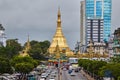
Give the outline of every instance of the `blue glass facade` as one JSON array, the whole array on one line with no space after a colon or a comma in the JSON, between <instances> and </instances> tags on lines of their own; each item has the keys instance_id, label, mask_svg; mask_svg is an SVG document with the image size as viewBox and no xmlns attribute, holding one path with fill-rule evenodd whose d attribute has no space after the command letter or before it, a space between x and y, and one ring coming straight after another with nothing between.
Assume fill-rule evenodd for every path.
<instances>
[{"instance_id":1,"label":"blue glass facade","mask_svg":"<svg viewBox=\"0 0 120 80\"><path fill-rule=\"evenodd\" d=\"M94 17L94 0L87 0L86 3L86 17L89 18L87 17L92 18Z\"/></svg>"},{"instance_id":2,"label":"blue glass facade","mask_svg":"<svg viewBox=\"0 0 120 80\"><path fill-rule=\"evenodd\" d=\"M96 16L97 18L101 18L102 16L102 1L96 1Z\"/></svg>"},{"instance_id":3,"label":"blue glass facade","mask_svg":"<svg viewBox=\"0 0 120 80\"><path fill-rule=\"evenodd\" d=\"M104 11L103 13L104 15L103 14L104 20L104 34L103 32L104 36L104 40L108 41L108 35L110 35L111 31L111 11L112 1L110 0L104 0L104 9L103 7Z\"/></svg>"},{"instance_id":4,"label":"blue glass facade","mask_svg":"<svg viewBox=\"0 0 120 80\"><path fill-rule=\"evenodd\" d=\"M103 27L103 39L104 41L108 41L108 37L110 36L108 36L111 32L111 11L112 1L110 0L86 0L85 3L86 6L85 7L86 15L85 13L86 17L86 21L88 19L103 19L104 20L103 23L104 24Z\"/></svg>"}]
</instances>

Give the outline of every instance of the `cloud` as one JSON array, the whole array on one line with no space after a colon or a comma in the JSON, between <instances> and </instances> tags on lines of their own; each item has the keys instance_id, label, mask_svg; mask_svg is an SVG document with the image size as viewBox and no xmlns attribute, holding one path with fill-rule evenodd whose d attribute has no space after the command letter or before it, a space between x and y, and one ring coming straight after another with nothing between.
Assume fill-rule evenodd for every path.
<instances>
[{"instance_id":1,"label":"cloud","mask_svg":"<svg viewBox=\"0 0 120 80\"><path fill-rule=\"evenodd\" d=\"M73 49L76 42L80 40L80 1L82 0L0 0L0 23L2 23L6 30L5 32L6 32L8 38L18 38L21 43L23 43L27 40L27 36L29 33L31 41L32 40L39 40L37 41L45 40L49 40L51 41L54 34L56 30L56 24L58 7L60 6L62 18L62 26L64 34L67 39L68 43L69 46ZM116 27L120 26L119 18L120 14L119 7L120 0L115 0L113 1L112 20L112 29L113 31Z\"/></svg>"}]
</instances>

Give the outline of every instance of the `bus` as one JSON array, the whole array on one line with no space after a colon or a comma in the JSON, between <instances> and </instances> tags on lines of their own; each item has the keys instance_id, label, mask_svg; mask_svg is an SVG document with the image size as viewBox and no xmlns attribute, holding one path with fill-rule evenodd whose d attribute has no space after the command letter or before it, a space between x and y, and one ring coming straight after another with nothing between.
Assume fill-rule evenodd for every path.
<instances>
[{"instance_id":1,"label":"bus","mask_svg":"<svg viewBox=\"0 0 120 80\"><path fill-rule=\"evenodd\" d=\"M72 57L74 58L70 58L68 59L69 65L70 63L69 69L74 69L78 68L78 58L76 58Z\"/></svg>"}]
</instances>

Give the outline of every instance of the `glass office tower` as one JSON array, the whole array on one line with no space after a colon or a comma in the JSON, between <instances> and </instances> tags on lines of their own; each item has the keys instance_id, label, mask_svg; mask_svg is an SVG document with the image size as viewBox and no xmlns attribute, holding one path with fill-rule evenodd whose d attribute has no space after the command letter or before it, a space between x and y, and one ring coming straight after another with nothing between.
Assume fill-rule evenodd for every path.
<instances>
[{"instance_id":1,"label":"glass office tower","mask_svg":"<svg viewBox=\"0 0 120 80\"><path fill-rule=\"evenodd\" d=\"M104 21L104 40L108 41L108 36L110 35L111 29L111 13L112 1L110 0L104 0L103 4L104 3L103 11L104 10L103 14L105 15L103 15Z\"/></svg>"},{"instance_id":2,"label":"glass office tower","mask_svg":"<svg viewBox=\"0 0 120 80\"><path fill-rule=\"evenodd\" d=\"M90 20L99 19L101 21L103 21L103 28L100 28L101 30L100 31L103 33L99 33L103 36L100 36L97 38L102 37L103 39L103 41L108 41L108 38L111 32L111 8L112 4L111 0L85 0L85 10L86 22L85 20L86 24L86 45L88 40L87 39L88 35L87 30L88 32L87 28L88 30L87 21L88 20L92 19ZM102 30L103 29L103 31Z\"/></svg>"}]
</instances>

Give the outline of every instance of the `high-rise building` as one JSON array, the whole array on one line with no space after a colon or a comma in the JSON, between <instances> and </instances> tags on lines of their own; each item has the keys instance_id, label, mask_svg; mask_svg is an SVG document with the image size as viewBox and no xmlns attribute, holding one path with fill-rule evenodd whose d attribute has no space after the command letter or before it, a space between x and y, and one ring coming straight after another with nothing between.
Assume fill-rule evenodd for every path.
<instances>
[{"instance_id":1,"label":"high-rise building","mask_svg":"<svg viewBox=\"0 0 120 80\"><path fill-rule=\"evenodd\" d=\"M6 46L6 40L5 29L2 25L1 23L0 26L0 46Z\"/></svg>"},{"instance_id":2,"label":"high-rise building","mask_svg":"<svg viewBox=\"0 0 120 80\"><path fill-rule=\"evenodd\" d=\"M85 1L82 1L80 3L81 6L80 6L80 43L78 44L80 48L79 49L80 50L80 53L84 53L85 52L85 48L87 47L85 45L86 44L86 41L85 41L86 40L86 31L85 30L86 30L86 27L85 27ZM80 44L80 45L79 44Z\"/></svg>"},{"instance_id":3,"label":"high-rise building","mask_svg":"<svg viewBox=\"0 0 120 80\"><path fill-rule=\"evenodd\" d=\"M86 38L87 42L87 45L91 39L92 41L97 42L103 42L103 19L87 19L86 23L87 27L86 26L87 32L86 30L87 35L86 33L87 38L86 36L87 40Z\"/></svg>"},{"instance_id":4,"label":"high-rise building","mask_svg":"<svg viewBox=\"0 0 120 80\"><path fill-rule=\"evenodd\" d=\"M96 39L98 42L102 40L100 39L104 39L101 41L108 41L109 36L111 32L111 9L112 3L111 5L111 0L85 0L85 18L86 16L85 20L86 30L85 29L86 35L85 34L86 40L86 45L87 45L89 38L88 39L89 35L91 35L90 38L91 40L92 38L94 42L94 37L98 38ZM97 32L97 34L95 33L94 35L94 31L95 32ZM92 26L91 27L91 28L88 27ZM95 26L96 28L96 29L94 28ZM90 34L87 33L90 32ZM91 21L90 23L88 22ZM93 32L91 32L92 30ZM94 36L95 35L97 36Z\"/></svg>"},{"instance_id":5,"label":"high-rise building","mask_svg":"<svg viewBox=\"0 0 120 80\"><path fill-rule=\"evenodd\" d=\"M80 10L80 21L81 19L80 24L80 41L81 45L85 45L85 28L86 30L85 23L85 3L86 2L82 1L81 1L80 5L81 3Z\"/></svg>"}]
</instances>

